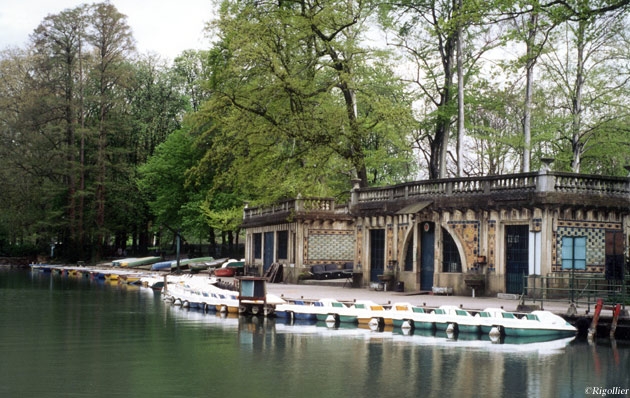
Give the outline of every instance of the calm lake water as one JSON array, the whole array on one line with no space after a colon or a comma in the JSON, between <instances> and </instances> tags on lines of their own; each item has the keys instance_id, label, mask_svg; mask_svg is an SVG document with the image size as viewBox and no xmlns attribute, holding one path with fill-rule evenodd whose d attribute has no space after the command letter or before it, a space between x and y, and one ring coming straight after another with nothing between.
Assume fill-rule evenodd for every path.
<instances>
[{"instance_id":1,"label":"calm lake water","mask_svg":"<svg viewBox=\"0 0 630 398\"><path fill-rule=\"evenodd\" d=\"M172 306L163 302L158 294L148 289L55 275L0 269L0 397L364 397L540 397L629 396L630 382L630 345L602 340L592 347L582 341L574 341L561 348L548 343L494 345L487 341L448 340L439 336L403 335L395 330L379 332L356 328L331 329L318 325L289 325L263 318L227 318Z\"/></svg>"}]
</instances>

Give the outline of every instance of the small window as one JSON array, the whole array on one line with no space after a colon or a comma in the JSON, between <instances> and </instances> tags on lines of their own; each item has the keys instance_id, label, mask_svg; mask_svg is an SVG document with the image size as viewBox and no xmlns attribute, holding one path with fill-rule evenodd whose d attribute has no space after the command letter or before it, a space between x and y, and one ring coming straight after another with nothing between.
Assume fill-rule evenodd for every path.
<instances>
[{"instance_id":1,"label":"small window","mask_svg":"<svg viewBox=\"0 0 630 398\"><path fill-rule=\"evenodd\" d=\"M253 246L254 258L259 259L263 258L262 257L262 234L260 233L254 233L253 236Z\"/></svg>"},{"instance_id":2,"label":"small window","mask_svg":"<svg viewBox=\"0 0 630 398\"><path fill-rule=\"evenodd\" d=\"M562 237L562 269L586 270L586 237Z\"/></svg>"},{"instance_id":3,"label":"small window","mask_svg":"<svg viewBox=\"0 0 630 398\"><path fill-rule=\"evenodd\" d=\"M278 231L277 234L277 258L280 259L288 259L288 231Z\"/></svg>"}]
</instances>

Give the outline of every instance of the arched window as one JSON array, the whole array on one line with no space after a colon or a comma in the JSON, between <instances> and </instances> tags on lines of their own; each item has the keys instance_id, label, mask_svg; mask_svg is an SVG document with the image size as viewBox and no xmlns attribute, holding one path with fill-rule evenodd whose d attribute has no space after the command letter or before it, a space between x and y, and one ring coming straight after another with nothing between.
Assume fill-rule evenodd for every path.
<instances>
[{"instance_id":1,"label":"arched window","mask_svg":"<svg viewBox=\"0 0 630 398\"><path fill-rule=\"evenodd\" d=\"M461 259L457 247L453 238L450 234L446 229L442 228L443 246L442 265L442 272L457 272L462 273L462 268Z\"/></svg>"}]
</instances>

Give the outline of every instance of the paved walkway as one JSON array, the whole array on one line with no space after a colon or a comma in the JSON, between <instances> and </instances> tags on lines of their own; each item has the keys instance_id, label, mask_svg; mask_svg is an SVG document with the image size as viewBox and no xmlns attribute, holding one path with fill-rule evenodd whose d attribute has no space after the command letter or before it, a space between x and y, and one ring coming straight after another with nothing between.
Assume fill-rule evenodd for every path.
<instances>
[{"instance_id":1,"label":"paved walkway","mask_svg":"<svg viewBox=\"0 0 630 398\"><path fill-rule=\"evenodd\" d=\"M470 310L482 310L486 308L502 308L507 311L516 311L520 300L491 297L450 296L440 295L406 293L387 291L377 291L366 288L354 288L339 286L328 286L300 284L283 284L267 283L267 292L279 296L290 299L298 299L317 300L323 298L333 298L340 301L371 300L379 304L392 304L398 302L406 302L420 306L437 307L441 305L455 305ZM543 309L562 315L566 314L570 304L561 302L544 302ZM578 315L585 315L586 308L578 308ZM533 304L530 300L525 305Z\"/></svg>"}]
</instances>

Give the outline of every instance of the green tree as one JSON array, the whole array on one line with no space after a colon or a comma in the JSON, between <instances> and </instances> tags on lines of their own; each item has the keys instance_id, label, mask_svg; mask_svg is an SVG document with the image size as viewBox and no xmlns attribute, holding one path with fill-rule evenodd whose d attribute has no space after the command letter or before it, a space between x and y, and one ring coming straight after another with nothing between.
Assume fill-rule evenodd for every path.
<instances>
[{"instance_id":1,"label":"green tree","mask_svg":"<svg viewBox=\"0 0 630 398\"><path fill-rule=\"evenodd\" d=\"M212 137L213 162L222 162L214 169L223 174L216 182L242 186L247 197L267 201L298 194L336 194L340 186L348 192L350 178L359 178L363 186L386 176L393 179L395 175L384 172L372 173L368 179L368 164L386 171L388 158L368 159L370 151L378 156L385 146L400 159L410 159L409 145L404 138L409 129L410 105L387 64L379 61L379 53L365 45L365 25L373 13L370 2L356 3L347 1L263 3L225 1L222 5L220 18L213 25L220 39L211 53L211 96L200 113L213 122L205 132Z\"/></svg>"},{"instance_id":2,"label":"green tree","mask_svg":"<svg viewBox=\"0 0 630 398\"><path fill-rule=\"evenodd\" d=\"M109 3L100 3L93 6L90 22L90 29L87 40L94 48L94 68L92 72L92 77L94 85L93 102L95 117L95 128L97 132L97 144L95 194L96 212L95 216L96 232L95 238L98 257L102 256L107 234L106 225L106 216L108 171L115 163L113 152L108 149L108 144L110 137L120 131L116 126L119 121L117 118L122 104L121 90L116 89L128 85L129 74L126 68L126 60L134 49L134 43L130 28L127 24L125 16Z\"/></svg>"},{"instance_id":3,"label":"green tree","mask_svg":"<svg viewBox=\"0 0 630 398\"><path fill-rule=\"evenodd\" d=\"M415 93L415 97L419 112L420 121L415 140L419 150L423 152L427 161L429 178L443 178L447 176L448 156L453 120L458 117L457 135L460 142L463 138L464 124L464 87L478 72L478 63L484 53L498 44L495 34L483 23L489 10L485 4L448 0L440 1L406 0L387 4L382 7L381 22L388 35L388 43L400 52L410 72L402 77ZM463 159L456 159L456 163L463 162ZM458 174L462 171L458 165Z\"/></svg>"},{"instance_id":4,"label":"green tree","mask_svg":"<svg viewBox=\"0 0 630 398\"><path fill-rule=\"evenodd\" d=\"M16 49L8 49L0 53L0 158L2 162L0 173L0 222L3 226L0 230L0 251L7 254L19 252L19 248L41 242L43 250L55 236L51 224L59 222L61 218L48 212L57 192L49 189L48 178L54 176L54 169L58 164L50 154L49 137L44 130L37 130L35 122L27 115L38 115L32 108L37 101L37 84L33 81L36 74L34 56L27 51ZM52 143L59 143L60 135L55 135Z\"/></svg>"},{"instance_id":5,"label":"green tree","mask_svg":"<svg viewBox=\"0 0 630 398\"><path fill-rule=\"evenodd\" d=\"M210 79L211 73L209 59L209 51L187 50L175 58L172 72L173 78L179 88L180 93L189 98L190 105L190 109L193 113L199 111L202 103L207 100L210 94L206 84L204 82Z\"/></svg>"},{"instance_id":6,"label":"green tree","mask_svg":"<svg viewBox=\"0 0 630 398\"><path fill-rule=\"evenodd\" d=\"M145 161L170 132L178 128L189 101L180 90L179 80L164 63L150 57L134 59L133 40L124 17L109 2L77 7L46 17L34 32L29 47L22 51L4 51L0 58L0 139L3 145L0 150L6 167L6 191L13 195L5 201L1 210L4 219L14 221L8 234L11 241L28 240L48 245L50 241L59 242L57 253L67 256L69 260L86 259L83 250L91 245L98 256L105 254L105 247L113 243L124 248L130 236L136 249L147 246L150 217L146 201L135 184L137 165ZM17 208L22 216L19 220L11 215Z\"/></svg>"},{"instance_id":7,"label":"green tree","mask_svg":"<svg viewBox=\"0 0 630 398\"><path fill-rule=\"evenodd\" d=\"M551 96L557 97L549 111L554 113L558 121L556 137L563 144L558 147L556 167L577 172L582 171L583 163L589 173L619 173L623 160L612 161L620 151L609 151L609 143L614 142L624 147L623 121L629 117L627 106L630 93L630 78L627 71L627 61L630 56L628 50L630 43L627 13L609 13L605 15L595 14L588 18L582 18L575 21L567 21L558 27L555 37L549 44L549 50L541 59L541 68L544 72L544 83ZM600 167L604 164L616 165L613 169ZM581 6L586 7L593 2L581 1Z\"/></svg>"},{"instance_id":8,"label":"green tree","mask_svg":"<svg viewBox=\"0 0 630 398\"><path fill-rule=\"evenodd\" d=\"M65 158L65 162L56 169L61 179L60 183L66 188L67 202L65 210L61 213L65 223L64 232L58 238L64 242L68 253L80 251L83 245L82 201L78 199L80 195L81 167L79 163L77 147L77 132L81 132L83 118L82 99L82 71L85 55L82 50L85 44L87 9L85 5L47 16L31 35L34 48L39 85L44 90L42 99L37 106L37 110L48 117L45 123L48 128L63 131L64 136L57 146L60 157Z\"/></svg>"}]
</instances>

